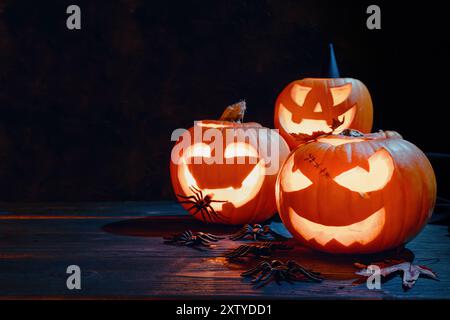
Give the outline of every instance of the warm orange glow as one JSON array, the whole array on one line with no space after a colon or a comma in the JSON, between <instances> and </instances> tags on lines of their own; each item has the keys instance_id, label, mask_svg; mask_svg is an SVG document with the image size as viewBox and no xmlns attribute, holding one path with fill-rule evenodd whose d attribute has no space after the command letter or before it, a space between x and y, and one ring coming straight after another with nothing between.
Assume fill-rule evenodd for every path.
<instances>
[{"instance_id":1,"label":"warm orange glow","mask_svg":"<svg viewBox=\"0 0 450 320\"><path fill-rule=\"evenodd\" d=\"M299 106L303 106L305 99L309 92L312 88L303 86L296 84L292 87L291 92L291 96L294 102Z\"/></svg>"},{"instance_id":2,"label":"warm orange glow","mask_svg":"<svg viewBox=\"0 0 450 320\"><path fill-rule=\"evenodd\" d=\"M191 196L192 192L189 187L194 187L202 190L204 195L208 194L212 194L214 199L221 200L225 200L233 204L235 208L242 206L253 199L257 195L263 184L265 177L265 163L264 159L260 159L259 161L243 181L240 188L236 188L230 187L214 189L202 188L204 189L199 188L196 180L189 170L187 163L188 158L183 155L181 158L180 164L178 167L178 172L179 182L184 194ZM242 154L246 152L257 152L251 145L252 151L250 148L244 147L238 143L234 143L238 146L231 147L230 156L234 151L238 154ZM199 143L191 146L195 155L195 150L202 150L204 156L207 153L203 143ZM210 204L216 211L222 211L222 205L225 203L218 203L214 202Z\"/></svg>"},{"instance_id":3,"label":"warm orange glow","mask_svg":"<svg viewBox=\"0 0 450 320\"><path fill-rule=\"evenodd\" d=\"M211 150L210 146L204 143L197 143L193 145L190 145L184 152L184 157L187 159L195 157L211 157Z\"/></svg>"},{"instance_id":4,"label":"warm orange glow","mask_svg":"<svg viewBox=\"0 0 450 320\"><path fill-rule=\"evenodd\" d=\"M281 177L281 186L283 191L288 192L293 192L303 190L312 185L312 181L308 178L299 170L292 171L294 166L294 157L290 157L287 161L282 170Z\"/></svg>"},{"instance_id":5,"label":"warm orange glow","mask_svg":"<svg viewBox=\"0 0 450 320\"><path fill-rule=\"evenodd\" d=\"M351 143L355 143L359 142L366 141L365 139L353 139L337 138L331 137L333 138L324 137L326 138L319 138L318 141L321 142L329 144L334 146L338 146Z\"/></svg>"},{"instance_id":6,"label":"warm orange glow","mask_svg":"<svg viewBox=\"0 0 450 320\"><path fill-rule=\"evenodd\" d=\"M224 156L225 158L244 157L253 157L258 158L258 152L250 144L241 142L236 142L238 143L232 143L227 146L225 150Z\"/></svg>"},{"instance_id":7,"label":"warm orange glow","mask_svg":"<svg viewBox=\"0 0 450 320\"><path fill-rule=\"evenodd\" d=\"M366 244L372 242L381 232L385 223L385 209L383 207L364 220L345 226L328 226L316 223L304 218L299 215L290 207L289 210L290 219L295 230L297 232L308 241L313 239L318 243L323 246L325 245L333 239L347 247L355 243Z\"/></svg>"},{"instance_id":8,"label":"warm orange glow","mask_svg":"<svg viewBox=\"0 0 450 320\"><path fill-rule=\"evenodd\" d=\"M315 107L313 111L316 112L323 112L322 108L320 103L318 102Z\"/></svg>"},{"instance_id":9,"label":"warm orange glow","mask_svg":"<svg viewBox=\"0 0 450 320\"><path fill-rule=\"evenodd\" d=\"M197 124L196 125L200 127L211 128L219 128L217 129L223 128L227 128L231 127L231 125L225 124L214 123L210 123L199 121L195 123Z\"/></svg>"},{"instance_id":10,"label":"warm orange glow","mask_svg":"<svg viewBox=\"0 0 450 320\"><path fill-rule=\"evenodd\" d=\"M384 149L380 149L368 159L369 167L369 171L357 166L347 171L340 174L333 179L340 185L353 191L362 193L375 191L384 188L391 178L394 170L394 166L392 158L388 152Z\"/></svg>"},{"instance_id":11,"label":"warm orange glow","mask_svg":"<svg viewBox=\"0 0 450 320\"><path fill-rule=\"evenodd\" d=\"M284 105L280 103L279 108L279 119L281 127L287 132L292 133L298 133L311 134L316 131L322 131L328 134L331 130L330 127L325 120L319 120L303 118L300 123L296 123L292 121L292 114ZM340 133L345 129L349 128L351 124L354 119L356 112L356 106L354 106L347 111L339 116L337 117L340 121L344 120L343 124L334 130L334 133Z\"/></svg>"},{"instance_id":12,"label":"warm orange glow","mask_svg":"<svg viewBox=\"0 0 450 320\"><path fill-rule=\"evenodd\" d=\"M352 88L352 85L353 84L349 83L339 87L330 88L330 91L332 95L333 101L333 106L339 105L340 104L346 100L349 96L351 92Z\"/></svg>"},{"instance_id":13,"label":"warm orange glow","mask_svg":"<svg viewBox=\"0 0 450 320\"><path fill-rule=\"evenodd\" d=\"M343 114L339 116L338 117L339 121L344 121L344 123L333 131L333 133L337 133L336 134L341 132L344 130L349 128L355 117L356 113L356 106L354 106L351 108Z\"/></svg>"}]
</instances>

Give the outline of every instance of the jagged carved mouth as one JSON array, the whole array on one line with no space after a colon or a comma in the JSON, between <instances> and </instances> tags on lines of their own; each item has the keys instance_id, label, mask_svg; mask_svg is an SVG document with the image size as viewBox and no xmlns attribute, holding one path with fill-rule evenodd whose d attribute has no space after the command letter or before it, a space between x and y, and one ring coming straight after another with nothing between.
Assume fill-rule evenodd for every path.
<instances>
[{"instance_id":1,"label":"jagged carved mouth","mask_svg":"<svg viewBox=\"0 0 450 320\"><path fill-rule=\"evenodd\" d=\"M331 132L330 124L329 126L326 120L322 120L314 119L303 118L299 123L293 122L292 113L284 105L280 103L279 108L279 118L280 124L286 132L291 133L298 133L311 134L316 131L322 131L326 133ZM356 112L356 105L353 105L349 110L338 116L337 119L344 122L332 132L336 133L339 133L345 129L349 128L354 119Z\"/></svg>"},{"instance_id":2,"label":"jagged carved mouth","mask_svg":"<svg viewBox=\"0 0 450 320\"><path fill-rule=\"evenodd\" d=\"M263 158L257 159L255 164L245 166L253 169L249 170L244 170L244 174L249 172L245 177L242 175L237 175L233 181L229 181L229 186L220 188L218 182L212 182L211 178L207 179L200 184L190 170L190 166L187 160L193 156L211 156L209 148L203 144L198 146L190 147L186 153L191 156L182 156L178 170L179 182L184 194L189 195L193 194L189 187L194 187L201 190L204 195L212 195L214 200L227 201L236 208L243 206L255 197L261 188L265 178L265 162ZM230 154L225 150L225 156L237 159L241 157L247 158L251 156L257 156L256 151L249 147L241 144L232 144L232 148L227 148ZM211 205L216 211L222 211L222 207L225 203L212 202ZM223 171L230 165L218 165L212 164L210 169L223 167ZM243 179L239 184L236 179ZM200 151L200 155L195 153ZM229 170L234 167L226 169Z\"/></svg>"},{"instance_id":3,"label":"jagged carved mouth","mask_svg":"<svg viewBox=\"0 0 450 320\"><path fill-rule=\"evenodd\" d=\"M304 238L308 241L313 239L320 245L324 246L331 241L334 240L347 247L355 243L359 243L363 245L372 242L381 232L385 223L385 208L383 207L369 216L369 217L361 221L349 225L341 226L328 226L314 222L302 217L291 208L289 208L289 213L293 228Z\"/></svg>"}]
</instances>

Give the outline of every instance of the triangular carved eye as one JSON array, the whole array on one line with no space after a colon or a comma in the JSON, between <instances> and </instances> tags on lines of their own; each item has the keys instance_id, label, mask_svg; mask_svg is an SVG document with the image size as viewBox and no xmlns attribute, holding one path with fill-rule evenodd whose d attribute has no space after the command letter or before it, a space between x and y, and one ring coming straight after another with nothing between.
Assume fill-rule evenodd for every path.
<instances>
[{"instance_id":1,"label":"triangular carved eye","mask_svg":"<svg viewBox=\"0 0 450 320\"><path fill-rule=\"evenodd\" d=\"M340 104L346 100L349 96L351 92L352 88L352 85L353 84L349 83L339 87L330 88L330 90L333 100L333 106L339 105Z\"/></svg>"},{"instance_id":2,"label":"triangular carved eye","mask_svg":"<svg viewBox=\"0 0 450 320\"><path fill-rule=\"evenodd\" d=\"M294 84L294 85L291 90L291 96L293 100L297 105L301 107L304 103L307 95L312 88L299 85L300 84Z\"/></svg>"}]
</instances>

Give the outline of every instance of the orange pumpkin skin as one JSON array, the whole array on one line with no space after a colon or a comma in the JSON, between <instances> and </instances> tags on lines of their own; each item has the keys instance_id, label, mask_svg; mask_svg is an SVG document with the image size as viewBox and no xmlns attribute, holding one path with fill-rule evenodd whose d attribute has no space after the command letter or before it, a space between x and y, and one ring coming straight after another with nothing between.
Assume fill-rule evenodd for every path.
<instances>
[{"instance_id":1,"label":"orange pumpkin skin","mask_svg":"<svg viewBox=\"0 0 450 320\"><path fill-rule=\"evenodd\" d=\"M354 137L335 135L320 138L316 141L302 145L292 152L281 168L277 182L277 206L282 220L292 235L302 243L315 249L330 253L361 254L380 252L398 247L408 242L422 230L432 213L436 197L436 181L432 167L425 155L414 145L404 140L397 133L388 131Z\"/></svg>"},{"instance_id":2,"label":"orange pumpkin skin","mask_svg":"<svg viewBox=\"0 0 450 320\"><path fill-rule=\"evenodd\" d=\"M350 128L366 133L371 131L373 120L373 110L371 97L369 92L365 85L359 80L350 78L308 78L291 82L279 95L275 104L274 120L275 128L279 129L280 133L289 145L291 150L301 143L292 136L291 133L300 134L298 133L310 134L315 131L323 131L327 133L332 130L330 128L334 119L343 120L344 122L341 126L334 130L333 133L338 133L345 129Z\"/></svg>"},{"instance_id":3,"label":"orange pumpkin skin","mask_svg":"<svg viewBox=\"0 0 450 320\"><path fill-rule=\"evenodd\" d=\"M183 159L187 152L177 148L181 142L191 146L199 142L194 140L194 127L200 128L202 135L209 129L217 130L223 138L224 151L220 157L224 157L232 143L227 144L226 135L231 133L238 140L247 136L246 144L247 152L254 154L246 154L240 157L234 157L234 163L225 163L225 157L223 164L207 164L208 156L197 157L202 163L186 165L171 161L170 166L171 180L174 192L180 202L184 200L177 195L189 196L193 195L189 187L193 185L202 191L204 196L211 193L213 200L229 201L225 203L212 204L219 215L224 218L223 220L213 219L213 221L206 219L200 214L195 214L194 217L204 222L210 222L236 225L240 224L264 222L276 213L275 189L276 180L279 169L289 153L289 147L282 137L274 130L263 128L259 123L239 123L224 121L205 120L197 123L179 138L172 151L172 157L175 152ZM259 150L270 150L271 145L275 146L278 142L278 154L272 156L259 152ZM271 167L269 162L278 156L278 166ZM260 130L270 130L270 134L263 134L258 137ZM212 147L212 143L208 137L208 141L200 141ZM191 204L181 204L187 211ZM249 161L253 157L254 162Z\"/></svg>"}]
</instances>

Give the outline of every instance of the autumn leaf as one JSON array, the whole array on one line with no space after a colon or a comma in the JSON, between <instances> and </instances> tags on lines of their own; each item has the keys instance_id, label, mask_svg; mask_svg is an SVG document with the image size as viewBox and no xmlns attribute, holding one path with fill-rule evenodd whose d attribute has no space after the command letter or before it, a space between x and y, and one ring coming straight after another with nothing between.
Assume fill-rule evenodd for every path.
<instances>
[{"instance_id":1,"label":"autumn leaf","mask_svg":"<svg viewBox=\"0 0 450 320\"><path fill-rule=\"evenodd\" d=\"M406 290L411 289L419 278L421 276L433 279L434 280L438 280L437 276L430 268L423 266L413 264L410 262L403 262L401 263L384 267L376 265L366 266L362 264L354 264L359 268L363 268L355 274L368 277L374 274L372 271L374 266L380 268L380 272L379 272L382 277L386 277L392 274L401 273L403 274L402 282L403 288Z\"/></svg>"}]
</instances>

